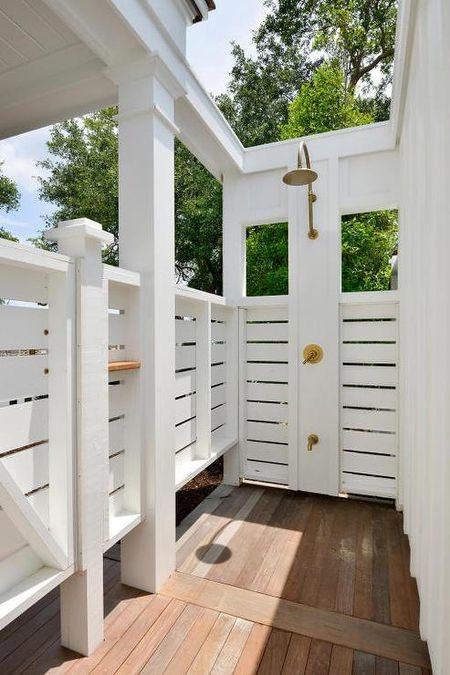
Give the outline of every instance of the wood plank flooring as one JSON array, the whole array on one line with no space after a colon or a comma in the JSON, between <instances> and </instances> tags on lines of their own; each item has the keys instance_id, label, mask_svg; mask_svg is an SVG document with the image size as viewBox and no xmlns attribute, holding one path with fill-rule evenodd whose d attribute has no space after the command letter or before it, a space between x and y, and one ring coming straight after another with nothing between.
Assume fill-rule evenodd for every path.
<instances>
[{"instance_id":1,"label":"wood plank flooring","mask_svg":"<svg viewBox=\"0 0 450 675\"><path fill-rule=\"evenodd\" d=\"M105 642L87 659L60 647L58 590L54 590L0 633L0 673L143 673L204 673L341 675L429 675L426 648L417 635L418 603L415 585L409 574L409 548L401 528L401 516L392 508L383 505L290 493L282 490L245 486L231 490L222 486L180 525L178 532L178 572L157 595L148 595L120 584L120 552L115 547L111 560L105 560Z\"/></svg>"}]
</instances>

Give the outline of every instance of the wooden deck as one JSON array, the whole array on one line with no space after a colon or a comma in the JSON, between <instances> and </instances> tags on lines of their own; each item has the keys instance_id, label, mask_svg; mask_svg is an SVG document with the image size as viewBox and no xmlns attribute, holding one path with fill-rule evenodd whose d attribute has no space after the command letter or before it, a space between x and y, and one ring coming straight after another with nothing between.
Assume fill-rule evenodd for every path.
<instances>
[{"instance_id":1,"label":"wooden deck","mask_svg":"<svg viewBox=\"0 0 450 675\"><path fill-rule=\"evenodd\" d=\"M430 674L426 645L418 637L418 600L415 584L409 575L409 548L401 527L401 516L391 506L309 495L247 485L233 489L221 486L178 527L178 570L158 595L151 596L119 584L119 562L105 559L105 642L90 658L83 658L59 646L58 592L53 592L0 633L0 673L101 673L265 673L273 675L277 673L399 675Z\"/></svg>"}]
</instances>

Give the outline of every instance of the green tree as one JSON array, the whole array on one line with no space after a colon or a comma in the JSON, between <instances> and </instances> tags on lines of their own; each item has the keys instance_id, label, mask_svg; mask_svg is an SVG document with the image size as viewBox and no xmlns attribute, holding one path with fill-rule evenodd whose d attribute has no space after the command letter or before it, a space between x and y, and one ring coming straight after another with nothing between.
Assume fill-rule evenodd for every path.
<instances>
[{"instance_id":1,"label":"green tree","mask_svg":"<svg viewBox=\"0 0 450 675\"><path fill-rule=\"evenodd\" d=\"M56 210L44 219L47 227L54 227L61 220L85 217L100 222L104 229L114 234L115 242L106 250L104 258L107 263L117 264L118 244L118 147L117 126L114 116L117 112L115 108L109 108L83 118L65 121L52 127L50 138L47 144L49 156L38 164L46 171L46 178L39 178L39 195L41 199L56 205ZM41 237L33 240L35 244L45 248L52 247Z\"/></svg>"},{"instance_id":2,"label":"green tree","mask_svg":"<svg viewBox=\"0 0 450 675\"><path fill-rule=\"evenodd\" d=\"M276 223L248 228L246 244L247 262L247 295L252 296L279 295L288 294L288 223Z\"/></svg>"},{"instance_id":3,"label":"green tree","mask_svg":"<svg viewBox=\"0 0 450 675\"><path fill-rule=\"evenodd\" d=\"M3 227L0 227L0 238L15 242L19 242L19 239Z\"/></svg>"},{"instance_id":4,"label":"green tree","mask_svg":"<svg viewBox=\"0 0 450 675\"><path fill-rule=\"evenodd\" d=\"M391 258L397 252L398 238L398 213L394 210L387 210L360 214L343 216L342 221L342 291L366 291L389 290L391 274Z\"/></svg>"},{"instance_id":5,"label":"green tree","mask_svg":"<svg viewBox=\"0 0 450 675\"><path fill-rule=\"evenodd\" d=\"M45 178L39 178L39 195L41 199L55 205L56 209L45 221L46 227L55 227L59 221L81 217L87 217L101 223L104 228L115 235L115 242L105 253L105 262L118 265L118 139L115 107L80 118L55 125L52 129L48 146L49 156L39 164L48 173ZM222 284L222 187L180 141L176 141L175 150L176 275L178 279L209 292L221 292ZM53 245L41 235L31 241L40 248L53 249Z\"/></svg>"},{"instance_id":6,"label":"green tree","mask_svg":"<svg viewBox=\"0 0 450 675\"><path fill-rule=\"evenodd\" d=\"M18 208L20 201L20 194L17 185L9 178L3 174L3 162L0 162L0 209L4 209L8 212Z\"/></svg>"},{"instance_id":7,"label":"green tree","mask_svg":"<svg viewBox=\"0 0 450 675\"><path fill-rule=\"evenodd\" d=\"M310 82L303 84L299 94L289 106L288 122L281 127L281 137L285 139L371 123L373 119L369 112L362 112L358 107L356 99L345 88L344 75L338 66L327 63L323 63L315 72Z\"/></svg>"},{"instance_id":8,"label":"green tree","mask_svg":"<svg viewBox=\"0 0 450 675\"><path fill-rule=\"evenodd\" d=\"M352 95L360 88L365 94L364 111L369 107L375 121L386 119L389 113L386 92L391 77L396 21L397 0L264 0L269 12L254 34L253 41L256 52L255 57L247 56L237 44L233 48L234 63L227 92L218 99L219 105L246 146L280 140L280 128L287 123L290 105L300 91L302 84L309 81L313 72L325 60L335 62L344 74L345 87Z\"/></svg>"}]
</instances>

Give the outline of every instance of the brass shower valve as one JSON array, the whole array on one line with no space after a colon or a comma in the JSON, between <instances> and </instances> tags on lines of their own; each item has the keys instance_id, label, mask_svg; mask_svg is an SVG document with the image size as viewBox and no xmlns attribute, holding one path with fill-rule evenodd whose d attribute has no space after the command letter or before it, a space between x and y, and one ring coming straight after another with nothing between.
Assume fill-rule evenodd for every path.
<instances>
[{"instance_id":1,"label":"brass shower valve","mask_svg":"<svg viewBox=\"0 0 450 675\"><path fill-rule=\"evenodd\" d=\"M322 347L319 345L313 343L305 346L303 350L303 364L316 364L321 362L323 358L324 353Z\"/></svg>"}]
</instances>

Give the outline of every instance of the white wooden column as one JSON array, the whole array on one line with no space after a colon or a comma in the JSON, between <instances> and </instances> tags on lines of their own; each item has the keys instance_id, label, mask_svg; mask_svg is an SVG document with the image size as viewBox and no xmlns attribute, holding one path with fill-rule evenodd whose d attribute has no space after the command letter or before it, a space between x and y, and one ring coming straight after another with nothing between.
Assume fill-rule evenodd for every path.
<instances>
[{"instance_id":1,"label":"white wooden column","mask_svg":"<svg viewBox=\"0 0 450 675\"><path fill-rule=\"evenodd\" d=\"M241 178L235 172L224 175L223 186L223 295L231 302L239 304L246 293L246 234L245 229L241 224L239 210L242 196L239 187ZM224 455L224 473L223 482L232 485L240 485L242 473L239 446L238 443ZM230 417L229 421L234 428L238 426L236 417ZM238 367L238 359L235 353L234 366ZM236 316L235 322L239 321Z\"/></svg>"},{"instance_id":2,"label":"white wooden column","mask_svg":"<svg viewBox=\"0 0 450 675\"><path fill-rule=\"evenodd\" d=\"M184 93L156 58L110 72L119 89L119 155L120 265L141 273L141 381L140 402L142 445L144 453L142 475L144 521L121 541L122 579L124 583L151 592L157 591L175 567L175 455L174 451L175 317L174 281L174 133L174 98Z\"/></svg>"},{"instance_id":3,"label":"white wooden column","mask_svg":"<svg viewBox=\"0 0 450 675\"><path fill-rule=\"evenodd\" d=\"M108 298L106 284L104 280L101 253L102 245L112 243L113 235L102 231L101 225L87 219L60 222L59 227L47 233L47 237L58 242L59 251L76 259L76 323L77 345L77 450L76 463L77 485L77 544L76 573L61 585L61 639L62 645L85 655L92 653L103 640L103 574L104 504L107 496L108 456L108 394L107 371L108 343Z\"/></svg>"}]
</instances>

